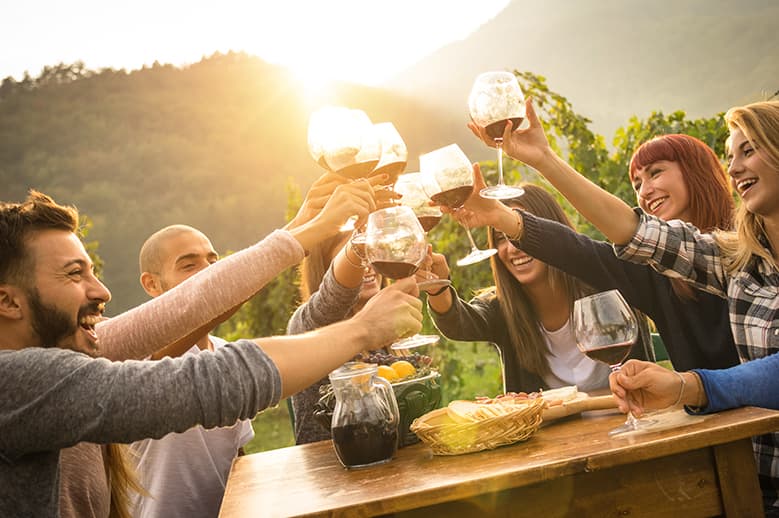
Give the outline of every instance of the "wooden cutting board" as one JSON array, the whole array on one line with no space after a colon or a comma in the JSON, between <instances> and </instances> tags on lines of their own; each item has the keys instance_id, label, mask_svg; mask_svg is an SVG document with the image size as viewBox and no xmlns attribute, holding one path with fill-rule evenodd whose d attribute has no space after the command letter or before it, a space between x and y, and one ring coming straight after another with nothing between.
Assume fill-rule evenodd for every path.
<instances>
[{"instance_id":1,"label":"wooden cutting board","mask_svg":"<svg viewBox=\"0 0 779 518\"><path fill-rule=\"evenodd\" d=\"M547 422L552 421L587 411L617 408L617 404L612 395L607 395L591 397L587 396L564 402L560 405L547 408L542 413L543 422Z\"/></svg>"}]
</instances>

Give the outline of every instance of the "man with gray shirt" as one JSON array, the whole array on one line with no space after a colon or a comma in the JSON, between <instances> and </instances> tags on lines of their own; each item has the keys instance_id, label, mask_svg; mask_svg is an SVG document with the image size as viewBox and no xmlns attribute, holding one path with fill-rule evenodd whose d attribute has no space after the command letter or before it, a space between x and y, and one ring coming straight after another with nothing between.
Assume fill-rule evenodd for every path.
<instances>
[{"instance_id":1,"label":"man with gray shirt","mask_svg":"<svg viewBox=\"0 0 779 518\"><path fill-rule=\"evenodd\" d=\"M111 294L94 275L93 265L77 235L78 215L74 208L60 206L41 193L32 193L26 202L0 204L0 392L0 516L58 516L59 450L83 441L99 443L135 441L183 431L199 424L207 428L232 424L278 402L280 398L304 388L364 349L374 349L421 329L421 305L414 279L405 279L384 290L351 319L304 335L237 341L212 354L198 354L155 362L129 361L113 363L105 359L95 359L75 351L97 349L98 341L95 327Z\"/></svg>"}]
</instances>

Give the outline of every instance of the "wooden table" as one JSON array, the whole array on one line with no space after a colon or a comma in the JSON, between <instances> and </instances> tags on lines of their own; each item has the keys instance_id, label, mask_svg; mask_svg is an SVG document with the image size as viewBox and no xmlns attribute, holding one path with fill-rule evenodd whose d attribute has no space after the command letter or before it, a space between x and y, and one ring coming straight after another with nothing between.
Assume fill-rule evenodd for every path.
<instances>
[{"instance_id":1,"label":"wooden table","mask_svg":"<svg viewBox=\"0 0 779 518\"><path fill-rule=\"evenodd\" d=\"M220 514L221 518L264 516L371 516L391 513L408 516L631 516L762 516L762 506L749 437L779 429L779 412L750 407L710 415L704 420L688 426L627 437L609 437L606 432L624 421L624 416L613 411L594 412L544 426L526 442L482 452L457 456L433 456L422 443L401 449L390 463L357 470L346 470L338 463L330 440L236 458L230 475Z\"/></svg>"}]
</instances>

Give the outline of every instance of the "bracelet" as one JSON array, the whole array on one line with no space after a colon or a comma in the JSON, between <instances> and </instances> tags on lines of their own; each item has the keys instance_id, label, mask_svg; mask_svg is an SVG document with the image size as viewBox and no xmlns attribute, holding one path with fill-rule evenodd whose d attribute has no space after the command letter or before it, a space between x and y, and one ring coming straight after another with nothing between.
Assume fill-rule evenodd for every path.
<instances>
[{"instance_id":1,"label":"bracelet","mask_svg":"<svg viewBox=\"0 0 779 518\"><path fill-rule=\"evenodd\" d=\"M347 248L344 253L346 259L349 264L356 269L364 270L367 265L364 259L359 256L355 251L355 255L360 259L360 262L356 264L349 256L349 251Z\"/></svg>"},{"instance_id":2,"label":"bracelet","mask_svg":"<svg viewBox=\"0 0 779 518\"><path fill-rule=\"evenodd\" d=\"M515 218L517 226L515 234L512 236L508 236L510 240L516 240L520 238L523 230L523 220L518 210L511 210L515 214Z\"/></svg>"},{"instance_id":3,"label":"bracelet","mask_svg":"<svg viewBox=\"0 0 779 518\"><path fill-rule=\"evenodd\" d=\"M447 285L434 292L428 292L428 296L431 297L439 296L440 295L450 288L452 286Z\"/></svg>"},{"instance_id":4,"label":"bracelet","mask_svg":"<svg viewBox=\"0 0 779 518\"><path fill-rule=\"evenodd\" d=\"M678 376L681 382L680 388L678 396L676 400L671 406L676 406L681 402L684 390L686 386L686 382L682 374L677 371L671 371Z\"/></svg>"}]
</instances>

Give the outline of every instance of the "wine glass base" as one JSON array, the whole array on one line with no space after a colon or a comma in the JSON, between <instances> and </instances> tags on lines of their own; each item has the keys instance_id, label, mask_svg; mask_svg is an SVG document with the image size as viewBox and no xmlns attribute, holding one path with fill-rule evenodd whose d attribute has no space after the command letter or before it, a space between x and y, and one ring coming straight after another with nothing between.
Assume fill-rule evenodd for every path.
<instances>
[{"instance_id":1,"label":"wine glass base","mask_svg":"<svg viewBox=\"0 0 779 518\"><path fill-rule=\"evenodd\" d=\"M456 261L457 266L465 266L474 264L489 258L497 253L497 249L492 249L480 250L476 249L471 251L468 255Z\"/></svg>"},{"instance_id":2,"label":"wine glass base","mask_svg":"<svg viewBox=\"0 0 779 518\"><path fill-rule=\"evenodd\" d=\"M639 431L650 428L658 422L654 419L643 418L637 419L630 420L630 419L621 425L609 431L607 435L611 436L620 435L625 433Z\"/></svg>"},{"instance_id":3,"label":"wine glass base","mask_svg":"<svg viewBox=\"0 0 779 518\"><path fill-rule=\"evenodd\" d=\"M417 284L419 289L440 288L450 286L452 285L451 281L447 279L431 279L429 280L422 281Z\"/></svg>"},{"instance_id":4,"label":"wine glass base","mask_svg":"<svg viewBox=\"0 0 779 518\"><path fill-rule=\"evenodd\" d=\"M436 335L421 335L417 334L394 343L390 347L392 350L409 349L436 343L440 340L440 337Z\"/></svg>"},{"instance_id":5,"label":"wine glass base","mask_svg":"<svg viewBox=\"0 0 779 518\"><path fill-rule=\"evenodd\" d=\"M485 198L494 199L506 199L515 198L523 195L525 191L523 188L502 184L493 186L486 187L480 191L480 195Z\"/></svg>"}]
</instances>

